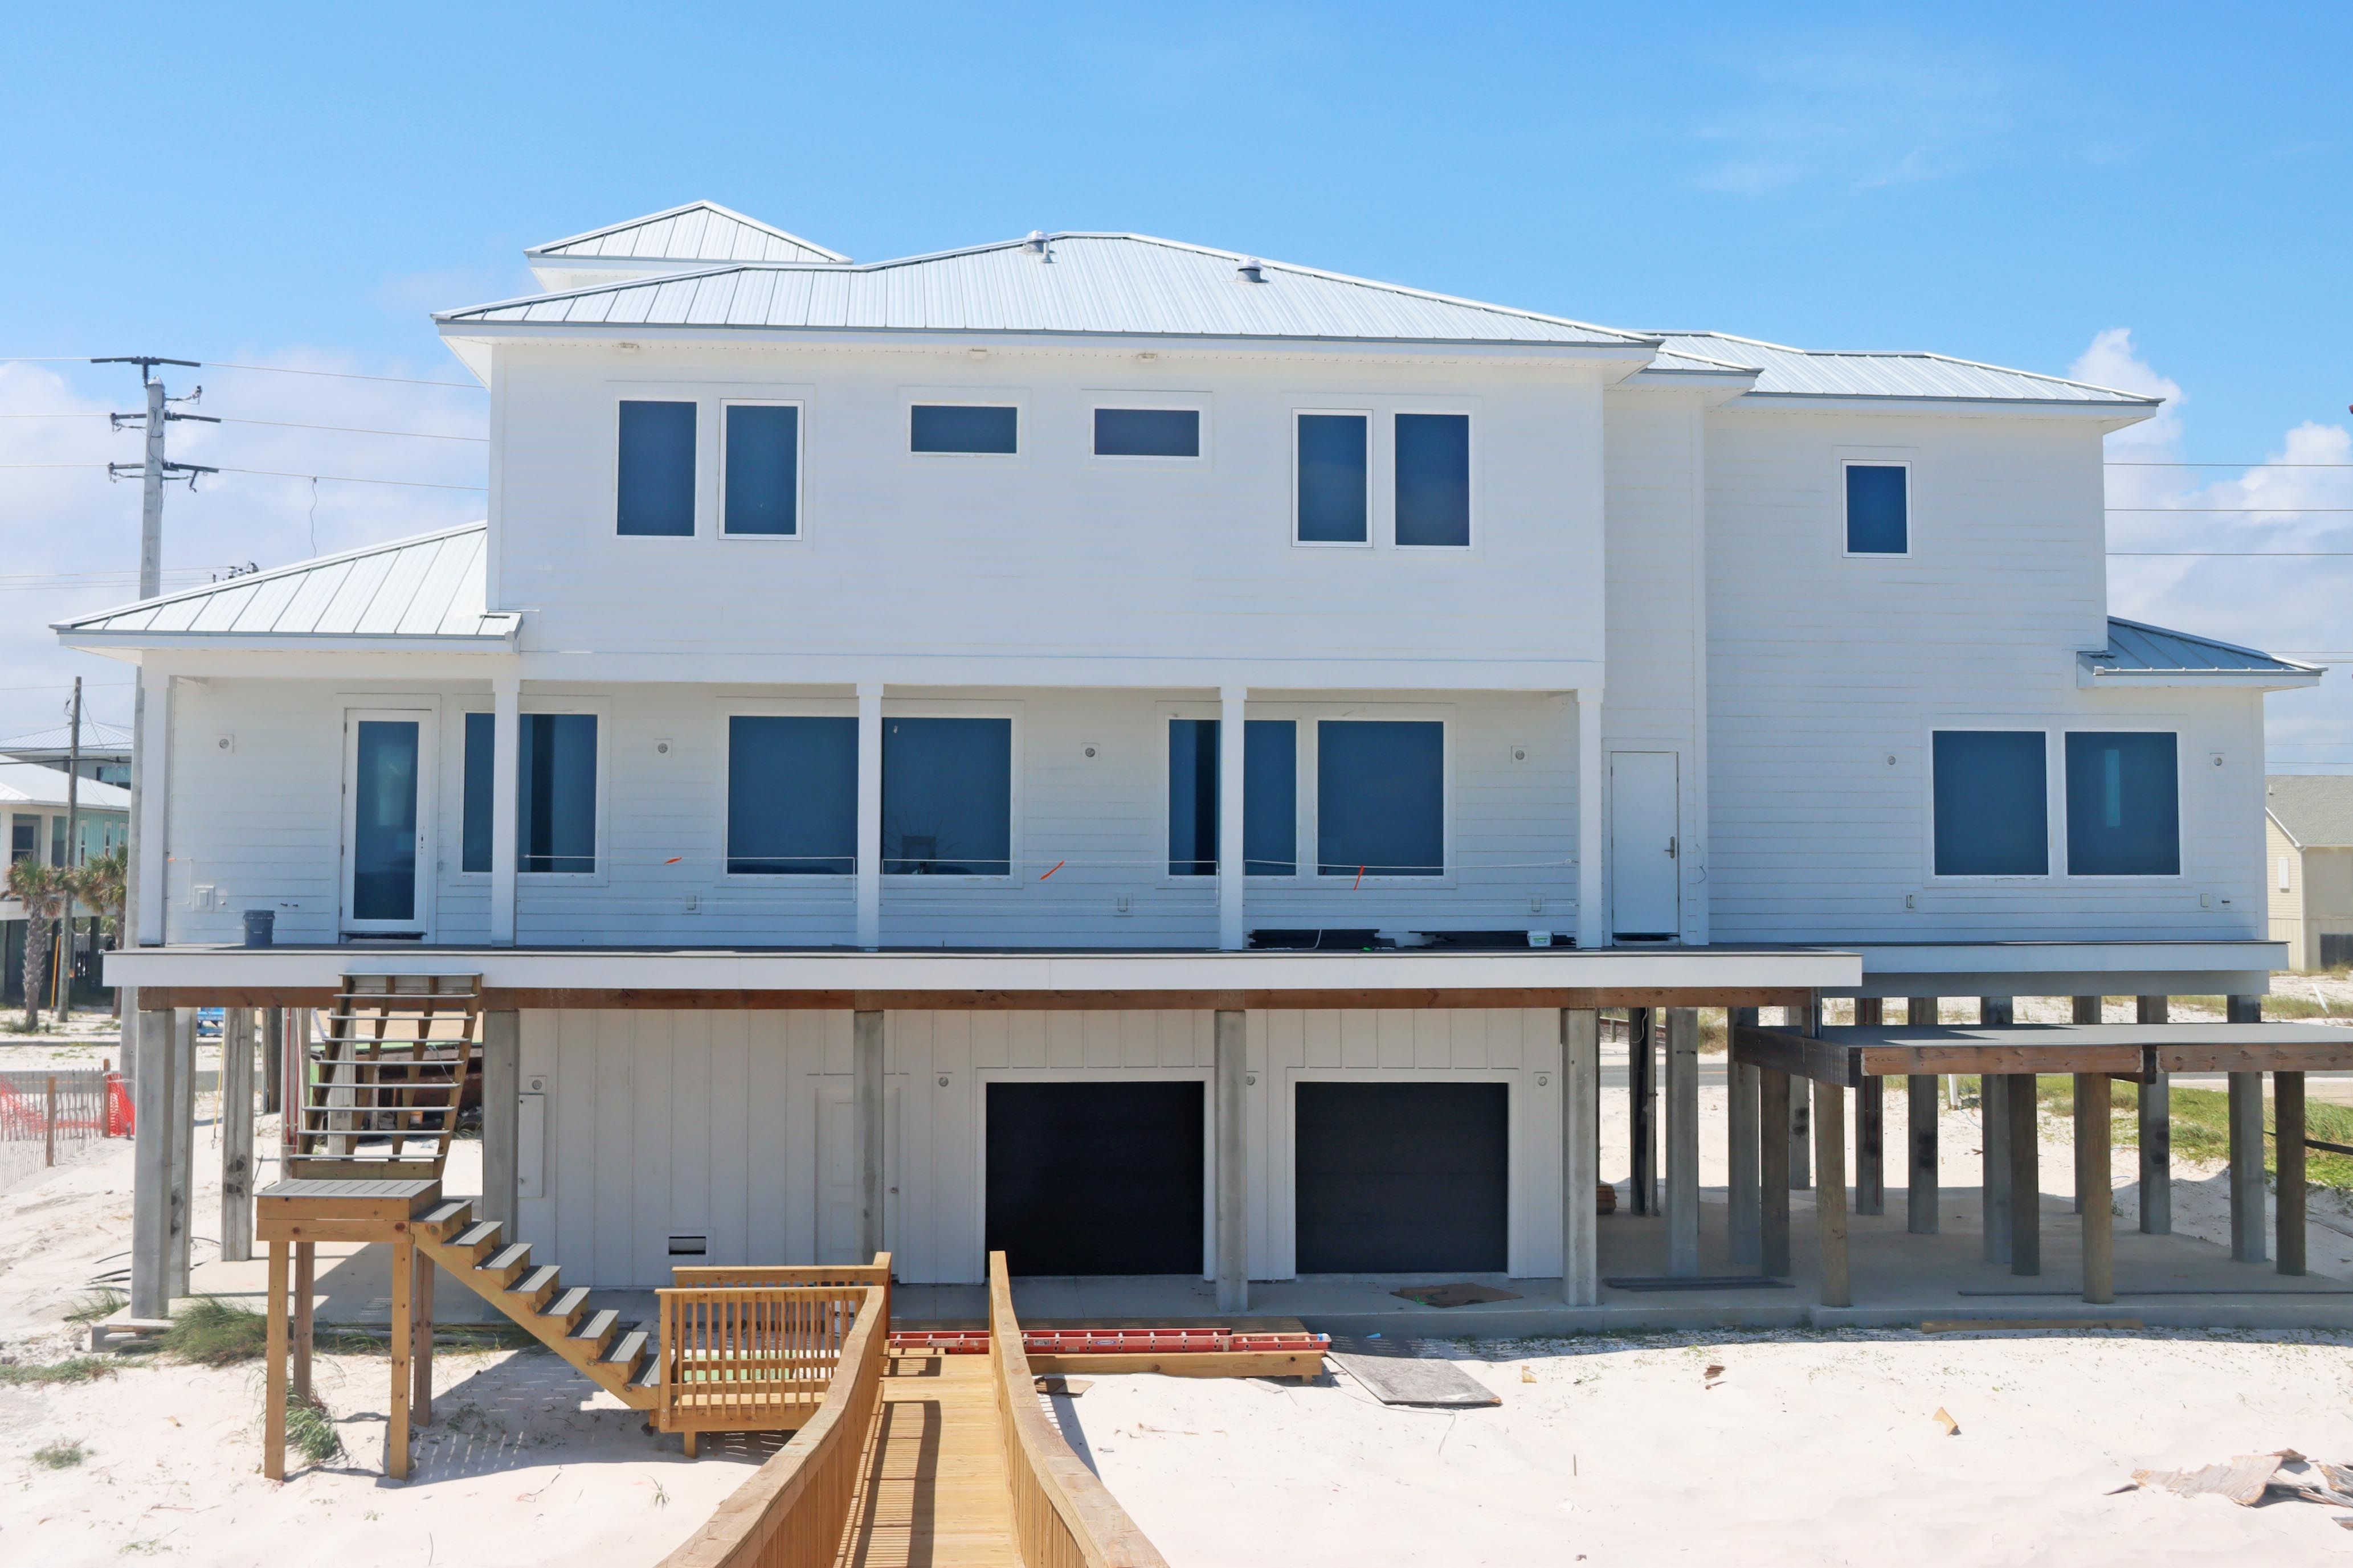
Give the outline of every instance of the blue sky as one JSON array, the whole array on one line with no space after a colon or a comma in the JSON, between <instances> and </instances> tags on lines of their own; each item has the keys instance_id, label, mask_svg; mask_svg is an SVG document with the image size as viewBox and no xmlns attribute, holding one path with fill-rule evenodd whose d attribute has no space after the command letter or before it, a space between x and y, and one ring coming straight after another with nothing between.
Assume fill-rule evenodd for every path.
<instances>
[{"instance_id":1,"label":"blue sky","mask_svg":"<svg viewBox=\"0 0 2353 1568\"><path fill-rule=\"evenodd\" d=\"M1817 347L1922 347L2048 372L2081 368L2181 394L2165 428L2135 437L2140 455L2242 465L2285 455L2340 462L2353 388L2346 201L2353 178L2348 7L1985 5L1973 7L1160 6L649 6L581 5L503 13L481 6L171 8L100 21L74 7L19 8L0 66L1 356L133 353L457 380L425 312L527 289L524 245L705 195L865 259L1054 228L1135 228L1626 327L1711 327ZM206 369L205 412L284 422L174 431L185 454L229 467L479 484L480 444L299 430L301 423L479 436L479 393ZM196 572L251 559L266 564L478 512L470 494L283 479L280 478L239 475L172 500L168 561ZM2116 607L2221 635L2343 652L2349 561L2118 562ZM132 559L136 496L95 470L0 470L0 526L24 574L119 570ZM130 372L0 364L0 413L72 412L81 420L0 419L0 463L134 457L89 416L130 395ZM2353 549L2353 518L2284 512L2112 519L2119 547ZM114 584L0 584L0 689L118 669L42 648L41 623L123 595ZM2125 474L2134 501L2353 506L2340 470L2295 470L2259 497L2237 467ZM2274 700L2275 760L2353 763L2353 705L2330 695ZM55 695L1 689L0 726L40 721Z\"/></svg>"}]
</instances>

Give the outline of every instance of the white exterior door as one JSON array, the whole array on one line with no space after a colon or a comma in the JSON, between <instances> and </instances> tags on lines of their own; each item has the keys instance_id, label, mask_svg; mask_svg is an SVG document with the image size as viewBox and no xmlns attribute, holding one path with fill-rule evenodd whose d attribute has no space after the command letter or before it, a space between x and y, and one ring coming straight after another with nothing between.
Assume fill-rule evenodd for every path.
<instances>
[{"instance_id":1,"label":"white exterior door","mask_svg":"<svg viewBox=\"0 0 2353 1568\"><path fill-rule=\"evenodd\" d=\"M818 1100L818 1256L815 1261L821 1265L861 1264L871 1260L859 1255L859 1199L851 1088L846 1084L820 1084ZM900 1090L894 1086L886 1089L884 1142L884 1177L885 1183L884 1247L890 1249L900 1233Z\"/></svg>"},{"instance_id":2,"label":"white exterior door","mask_svg":"<svg viewBox=\"0 0 2353 1568\"><path fill-rule=\"evenodd\" d=\"M1638 940L1672 940L1680 934L1679 873L1679 781L1677 754L1659 752L1621 752L1610 753L1610 817L1609 857L1611 925L1615 938Z\"/></svg>"},{"instance_id":3,"label":"white exterior door","mask_svg":"<svg viewBox=\"0 0 2353 1568\"><path fill-rule=\"evenodd\" d=\"M431 897L434 714L424 710L350 710L345 714L345 763L343 807L342 931L353 934L424 934L428 931Z\"/></svg>"}]
</instances>

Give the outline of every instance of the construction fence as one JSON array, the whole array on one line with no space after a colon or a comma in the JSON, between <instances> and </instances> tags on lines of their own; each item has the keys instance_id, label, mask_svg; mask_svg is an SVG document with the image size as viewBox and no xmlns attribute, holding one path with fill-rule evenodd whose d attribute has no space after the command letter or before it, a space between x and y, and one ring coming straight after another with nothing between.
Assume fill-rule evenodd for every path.
<instances>
[{"instance_id":1,"label":"construction fence","mask_svg":"<svg viewBox=\"0 0 2353 1568\"><path fill-rule=\"evenodd\" d=\"M126 1135L130 1130L128 1096L119 1073L82 1069L0 1071L0 1188L5 1188L49 1165L69 1163L104 1138Z\"/></svg>"}]
</instances>

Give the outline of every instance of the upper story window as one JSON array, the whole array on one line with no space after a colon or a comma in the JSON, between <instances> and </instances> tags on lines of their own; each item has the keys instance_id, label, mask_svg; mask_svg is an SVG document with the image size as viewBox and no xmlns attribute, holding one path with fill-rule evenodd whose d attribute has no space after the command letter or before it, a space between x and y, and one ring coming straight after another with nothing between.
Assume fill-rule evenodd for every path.
<instances>
[{"instance_id":1,"label":"upper story window","mask_svg":"<svg viewBox=\"0 0 2353 1568\"><path fill-rule=\"evenodd\" d=\"M1134 408L1097 407L1093 412L1093 452L1097 457L1199 458L1201 450L1201 415L1198 409Z\"/></svg>"},{"instance_id":2,"label":"upper story window","mask_svg":"<svg viewBox=\"0 0 2353 1568\"><path fill-rule=\"evenodd\" d=\"M910 450L914 452L980 455L1012 455L1018 453L1018 407L1000 405L917 403L910 407Z\"/></svg>"},{"instance_id":3,"label":"upper story window","mask_svg":"<svg viewBox=\"0 0 2353 1568\"><path fill-rule=\"evenodd\" d=\"M728 535L796 538L799 531L801 411L797 404L730 403L723 409L722 531Z\"/></svg>"},{"instance_id":4,"label":"upper story window","mask_svg":"<svg viewBox=\"0 0 2353 1568\"><path fill-rule=\"evenodd\" d=\"M848 717L735 715L729 717L726 869L733 875L849 875L854 871L857 848L857 720Z\"/></svg>"},{"instance_id":5,"label":"upper story window","mask_svg":"<svg viewBox=\"0 0 2353 1568\"><path fill-rule=\"evenodd\" d=\"M1395 542L1401 547L1461 547L1470 544L1471 500L1470 419L1467 415L1401 413L1395 416Z\"/></svg>"},{"instance_id":6,"label":"upper story window","mask_svg":"<svg viewBox=\"0 0 2353 1568\"><path fill-rule=\"evenodd\" d=\"M1319 875L1329 877L1437 877L1444 875L1444 726L1437 721L1326 721L1317 724L1317 857Z\"/></svg>"},{"instance_id":7,"label":"upper story window","mask_svg":"<svg viewBox=\"0 0 2353 1568\"><path fill-rule=\"evenodd\" d=\"M517 830L518 871L528 873L589 874L596 869L598 763L597 716L580 713L526 713L520 717Z\"/></svg>"},{"instance_id":8,"label":"upper story window","mask_svg":"<svg viewBox=\"0 0 2353 1568\"><path fill-rule=\"evenodd\" d=\"M1932 737L1932 802L1935 874L1938 876L2042 877L2050 871L2046 738L2041 731L1937 731Z\"/></svg>"},{"instance_id":9,"label":"upper story window","mask_svg":"<svg viewBox=\"0 0 2353 1568\"><path fill-rule=\"evenodd\" d=\"M1246 720L1245 724L1243 853L1246 876L1293 876L1296 874L1297 774L1296 721L1290 720ZM1219 869L1220 805L1220 721L1213 719L1174 719L1169 723L1168 811L1168 873L1173 877L1216 875Z\"/></svg>"},{"instance_id":10,"label":"upper story window","mask_svg":"<svg viewBox=\"0 0 2353 1568\"><path fill-rule=\"evenodd\" d=\"M495 718L491 712L475 711L464 714L460 872L487 873L492 869L491 833L494 795Z\"/></svg>"},{"instance_id":11,"label":"upper story window","mask_svg":"<svg viewBox=\"0 0 2353 1568\"><path fill-rule=\"evenodd\" d=\"M1369 544L1369 416L1363 413L1302 412L1296 415L1295 542L1307 544Z\"/></svg>"},{"instance_id":12,"label":"upper story window","mask_svg":"<svg viewBox=\"0 0 2353 1568\"><path fill-rule=\"evenodd\" d=\"M1006 876L1010 875L1012 725L1009 718L887 718L882 728L882 872L905 875Z\"/></svg>"},{"instance_id":13,"label":"upper story window","mask_svg":"<svg viewBox=\"0 0 2353 1568\"><path fill-rule=\"evenodd\" d=\"M35 858L38 852L41 818L34 815L17 814L12 816L9 855L10 863Z\"/></svg>"},{"instance_id":14,"label":"upper story window","mask_svg":"<svg viewBox=\"0 0 2353 1568\"><path fill-rule=\"evenodd\" d=\"M2068 872L2074 876L2176 876L2180 872L2178 749L2176 735L2170 732L2068 732L2065 737L2067 854Z\"/></svg>"},{"instance_id":15,"label":"upper story window","mask_svg":"<svg viewBox=\"0 0 2353 1568\"><path fill-rule=\"evenodd\" d=\"M1908 516L1908 464L1851 461L1844 464L1846 553L1853 555L1874 554L1902 555L1909 553Z\"/></svg>"},{"instance_id":16,"label":"upper story window","mask_svg":"<svg viewBox=\"0 0 2353 1568\"><path fill-rule=\"evenodd\" d=\"M622 535L691 537L695 531L695 483L696 405L689 401L624 400L619 405L617 514L617 531Z\"/></svg>"}]
</instances>

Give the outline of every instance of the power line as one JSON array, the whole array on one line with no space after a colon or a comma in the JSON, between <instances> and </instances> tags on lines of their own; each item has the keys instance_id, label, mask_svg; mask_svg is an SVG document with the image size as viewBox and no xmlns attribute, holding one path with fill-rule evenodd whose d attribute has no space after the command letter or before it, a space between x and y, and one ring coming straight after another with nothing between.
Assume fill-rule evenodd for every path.
<instances>
[{"instance_id":1,"label":"power line","mask_svg":"<svg viewBox=\"0 0 2353 1568\"><path fill-rule=\"evenodd\" d=\"M2214 508L2124 507L2109 506L2104 510L2112 512L2170 515L2244 514L2307 515L2353 513L2353 507L2319 507L2261 506Z\"/></svg>"},{"instance_id":2,"label":"power line","mask_svg":"<svg viewBox=\"0 0 2353 1568\"><path fill-rule=\"evenodd\" d=\"M433 386L487 393L488 388L475 382L454 382L278 366L264 366L218 362L172 362L196 367L258 373L294 374L405 384ZM0 356L0 363L108 363L81 356Z\"/></svg>"},{"instance_id":3,"label":"power line","mask_svg":"<svg viewBox=\"0 0 2353 1568\"><path fill-rule=\"evenodd\" d=\"M2168 468L2353 468L2353 463L2339 463L2271 461L2258 462L2119 460L2106 460L2103 466L2113 468L2136 467Z\"/></svg>"},{"instance_id":4,"label":"power line","mask_svg":"<svg viewBox=\"0 0 2353 1568\"><path fill-rule=\"evenodd\" d=\"M2105 553L2111 557L2186 557L2207 558L2353 558L2353 551L2319 552L2210 551L2110 551Z\"/></svg>"},{"instance_id":5,"label":"power line","mask_svg":"<svg viewBox=\"0 0 2353 1568\"><path fill-rule=\"evenodd\" d=\"M227 466L204 468L202 471L294 479L486 492L485 485L462 485L375 478L254 469ZM0 464L0 468L96 468L111 467L105 463L81 462L78 463L20 463Z\"/></svg>"},{"instance_id":6,"label":"power line","mask_svg":"<svg viewBox=\"0 0 2353 1568\"><path fill-rule=\"evenodd\" d=\"M371 427L353 427L220 416L220 423L348 433L486 443L489 437L441 433L387 430ZM69 411L37 413L0 413L0 418L103 418L109 416L93 412Z\"/></svg>"}]
</instances>

